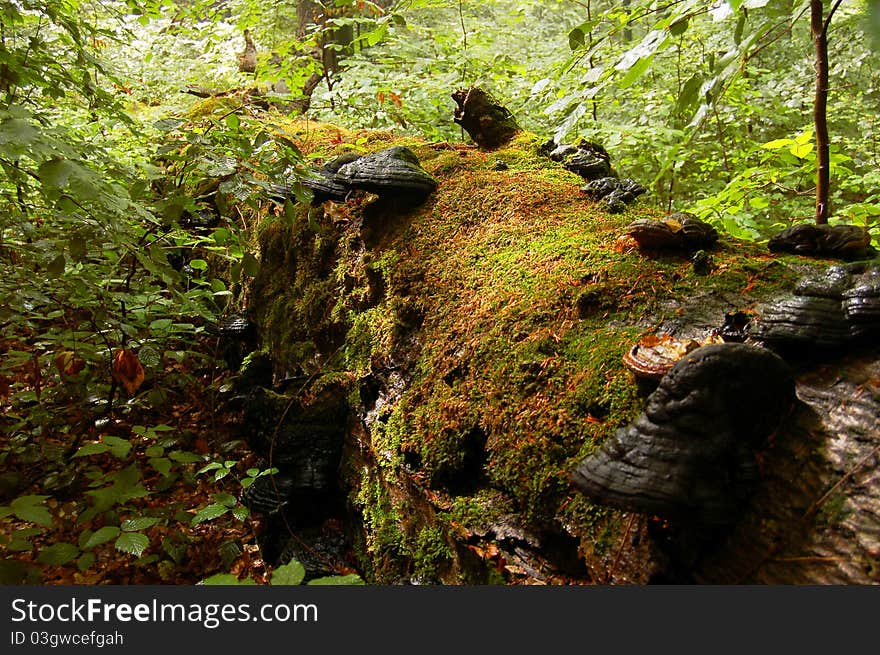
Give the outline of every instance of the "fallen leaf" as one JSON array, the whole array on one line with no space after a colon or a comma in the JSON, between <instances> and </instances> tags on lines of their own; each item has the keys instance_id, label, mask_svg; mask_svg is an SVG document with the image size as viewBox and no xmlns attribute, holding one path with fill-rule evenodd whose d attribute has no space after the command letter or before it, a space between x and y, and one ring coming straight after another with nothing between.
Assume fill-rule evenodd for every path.
<instances>
[{"instance_id":1,"label":"fallen leaf","mask_svg":"<svg viewBox=\"0 0 880 655\"><path fill-rule=\"evenodd\" d=\"M71 376L77 375L85 366L85 361L78 357L71 351L65 351L60 353L54 358L53 362L56 368L62 375Z\"/></svg>"},{"instance_id":2,"label":"fallen leaf","mask_svg":"<svg viewBox=\"0 0 880 655\"><path fill-rule=\"evenodd\" d=\"M131 350L119 348L114 355L113 360L112 374L114 379L125 387L130 396L133 396L144 380L144 371L137 357Z\"/></svg>"}]
</instances>

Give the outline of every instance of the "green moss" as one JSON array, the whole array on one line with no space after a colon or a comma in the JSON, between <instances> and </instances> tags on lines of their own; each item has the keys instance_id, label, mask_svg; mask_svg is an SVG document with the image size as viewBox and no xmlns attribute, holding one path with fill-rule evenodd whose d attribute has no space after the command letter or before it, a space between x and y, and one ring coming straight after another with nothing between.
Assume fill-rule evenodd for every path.
<instances>
[{"instance_id":1,"label":"green moss","mask_svg":"<svg viewBox=\"0 0 880 655\"><path fill-rule=\"evenodd\" d=\"M400 564L407 552L405 544L405 536L401 529L402 519L392 501L386 486L373 473L364 470L356 501L356 505L361 513L365 530L365 568L373 573L373 577L379 582L390 582L400 574Z\"/></svg>"},{"instance_id":2,"label":"green moss","mask_svg":"<svg viewBox=\"0 0 880 655\"><path fill-rule=\"evenodd\" d=\"M414 543L414 551L412 557L415 576L429 580L438 579L440 569L449 565L453 552L446 540L445 532L437 526L430 527L426 526L419 531Z\"/></svg>"},{"instance_id":3,"label":"green moss","mask_svg":"<svg viewBox=\"0 0 880 655\"><path fill-rule=\"evenodd\" d=\"M645 331L645 321L672 319L677 300L710 291L766 295L790 285L797 274L757 245L726 239L712 253L715 265L710 275L697 275L687 256L646 256L619 240L630 220L663 214L642 204L610 216L580 193L581 179L537 153L539 138L525 132L496 152L395 140L391 135L340 131L342 145L331 128L316 127L303 151L323 158L346 148L370 152L399 142L412 147L440 186L421 207L382 219L383 230L365 227L368 211L358 202L321 209L298 207L292 216L266 220L260 229L262 267L251 294L258 323L277 369L315 373L319 380L356 381L393 370L402 372L408 384L383 407L369 437L377 468L364 474L357 500L365 525L364 555L380 578L405 569L407 559L426 577L446 553L441 544L450 545L450 526L473 526L500 507L537 526L577 525L600 552L617 529L617 514L574 495L567 478L574 464L642 411L646 394L622 363L623 354ZM433 518L425 514L416 519L392 491L411 478L453 500ZM354 407L360 402L356 385L349 390ZM493 170L496 158L505 161L507 170Z\"/></svg>"}]
</instances>

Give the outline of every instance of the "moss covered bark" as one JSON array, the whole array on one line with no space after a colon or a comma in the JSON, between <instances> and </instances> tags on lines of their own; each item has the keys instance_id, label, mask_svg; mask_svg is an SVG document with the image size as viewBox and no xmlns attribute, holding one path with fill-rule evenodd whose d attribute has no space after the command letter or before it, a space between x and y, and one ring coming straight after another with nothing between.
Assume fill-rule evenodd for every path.
<instances>
[{"instance_id":1,"label":"moss covered bark","mask_svg":"<svg viewBox=\"0 0 880 655\"><path fill-rule=\"evenodd\" d=\"M316 208L297 205L291 213L267 219L260 227L261 269L251 292L251 309L278 376L301 377L312 390L343 382L355 411L342 476L360 524L359 545L363 567L374 582L390 582L407 576L450 583L548 581L599 581L612 559L622 523L621 514L593 505L570 488L568 474L575 462L641 411L646 392L623 366L621 357L634 341L680 311L682 299L701 294L735 296L744 302L788 284L797 274L757 245L722 238L711 273L700 275L685 256L647 257L620 236L633 219L660 215L642 204L614 216L580 194L581 179L537 153L540 138L523 132L505 147L490 153L455 144L430 144L404 140L441 185L421 207L405 209L368 197ZM346 150L373 151L398 143L386 133L342 133L333 146L305 124L299 128L308 152L322 160Z\"/></svg>"}]
</instances>

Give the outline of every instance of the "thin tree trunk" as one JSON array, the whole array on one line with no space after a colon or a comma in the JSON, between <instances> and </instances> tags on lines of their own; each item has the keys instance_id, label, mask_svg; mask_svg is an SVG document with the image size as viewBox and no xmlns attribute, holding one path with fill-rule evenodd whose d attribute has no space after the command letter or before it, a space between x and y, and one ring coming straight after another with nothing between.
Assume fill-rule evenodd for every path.
<instances>
[{"instance_id":1,"label":"thin tree trunk","mask_svg":"<svg viewBox=\"0 0 880 655\"><path fill-rule=\"evenodd\" d=\"M814 104L814 125L816 134L817 160L816 208L815 219L817 224L827 224L829 215L830 164L829 157L829 139L827 122L828 72L827 23L823 21L823 0L811 0L811 31L815 46L816 86Z\"/></svg>"}]
</instances>

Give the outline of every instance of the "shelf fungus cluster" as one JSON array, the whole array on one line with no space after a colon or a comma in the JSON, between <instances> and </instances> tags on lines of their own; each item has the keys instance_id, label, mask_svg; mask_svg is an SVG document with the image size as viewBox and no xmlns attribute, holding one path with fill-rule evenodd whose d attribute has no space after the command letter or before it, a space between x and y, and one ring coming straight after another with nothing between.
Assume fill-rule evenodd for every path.
<instances>
[{"instance_id":1,"label":"shelf fungus cluster","mask_svg":"<svg viewBox=\"0 0 880 655\"><path fill-rule=\"evenodd\" d=\"M347 153L325 164L311 175L302 180L301 184L313 193L312 205L318 205L328 200L344 202L354 190L365 191L383 197L394 197L410 201L414 204L424 201L437 187L437 181L421 167L419 159L408 147L395 146L390 148L366 155ZM287 197L291 194L289 185L274 185L272 192L274 197Z\"/></svg>"},{"instance_id":2,"label":"shelf fungus cluster","mask_svg":"<svg viewBox=\"0 0 880 655\"><path fill-rule=\"evenodd\" d=\"M768 242L768 248L771 252L788 253L811 256L824 256L850 260L866 257L876 253L871 245L871 237L866 229L858 226L841 224L835 225L805 223L795 225L780 232L770 238Z\"/></svg>"},{"instance_id":3,"label":"shelf fungus cluster","mask_svg":"<svg viewBox=\"0 0 880 655\"><path fill-rule=\"evenodd\" d=\"M648 397L646 410L634 423L617 431L607 442L577 465L570 477L575 488L598 503L620 508L703 525L727 525L736 521L758 478L756 458L795 400L793 375L788 365L769 349L740 343L724 343L701 346L681 357L661 379L656 390Z\"/></svg>"},{"instance_id":4,"label":"shelf fungus cluster","mask_svg":"<svg viewBox=\"0 0 880 655\"><path fill-rule=\"evenodd\" d=\"M647 191L645 187L631 178L602 177L591 181L581 188L581 192L591 199L597 201L603 201L609 213L621 213L641 195Z\"/></svg>"},{"instance_id":5,"label":"shelf fungus cluster","mask_svg":"<svg viewBox=\"0 0 880 655\"><path fill-rule=\"evenodd\" d=\"M757 316L748 327L749 335L772 347L787 348L839 348L880 336L880 264L855 263L841 266L833 266L818 274L805 276L796 286L793 294L779 298L758 308Z\"/></svg>"},{"instance_id":6,"label":"shelf fungus cluster","mask_svg":"<svg viewBox=\"0 0 880 655\"><path fill-rule=\"evenodd\" d=\"M648 250L663 250L694 251L710 248L716 244L718 239L718 234L714 227L690 214L685 212L676 212L661 220L647 219L639 219L631 223L627 228L627 234L634 239L640 248Z\"/></svg>"},{"instance_id":7,"label":"shelf fungus cluster","mask_svg":"<svg viewBox=\"0 0 880 655\"><path fill-rule=\"evenodd\" d=\"M601 145L587 141L581 141L577 145L569 144L558 144L551 139L540 146L540 152L554 161L561 163L564 168L578 175L588 181L608 177L615 177L610 161L610 155Z\"/></svg>"}]
</instances>

